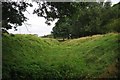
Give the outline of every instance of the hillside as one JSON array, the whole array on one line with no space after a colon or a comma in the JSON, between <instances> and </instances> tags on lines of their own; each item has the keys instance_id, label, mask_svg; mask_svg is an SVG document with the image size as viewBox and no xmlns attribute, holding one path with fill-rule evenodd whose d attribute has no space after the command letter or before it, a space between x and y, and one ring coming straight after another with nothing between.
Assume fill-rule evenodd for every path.
<instances>
[{"instance_id":1,"label":"hillside","mask_svg":"<svg viewBox=\"0 0 120 80\"><path fill-rule=\"evenodd\" d=\"M117 63L118 63L119 48L119 44L118 44L120 40L118 39L119 35L116 33L108 33L110 34L100 35L96 35L89 37L84 37L76 39L66 41L61 43L54 39L44 38L40 38L36 36L30 35L17 35L13 36L6 34L4 34L2 39L3 41L2 45L3 65L3 80L66 80L66 79L70 80L79 79L98 78L116 78L118 73Z\"/></svg>"}]
</instances>

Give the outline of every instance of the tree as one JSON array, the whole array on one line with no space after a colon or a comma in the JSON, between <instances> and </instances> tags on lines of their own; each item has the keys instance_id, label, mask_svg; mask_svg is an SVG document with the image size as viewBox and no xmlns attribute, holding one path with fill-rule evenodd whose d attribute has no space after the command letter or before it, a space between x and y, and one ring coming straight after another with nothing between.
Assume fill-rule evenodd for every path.
<instances>
[{"instance_id":1,"label":"tree","mask_svg":"<svg viewBox=\"0 0 120 80\"><path fill-rule=\"evenodd\" d=\"M27 22L27 18L24 16L23 12L25 12L27 7L30 6L32 7L32 4L27 3L23 2L18 3L16 2L2 2L2 28L5 30L11 29L13 26L15 30L17 26L21 26L23 22L24 23L26 20Z\"/></svg>"},{"instance_id":2,"label":"tree","mask_svg":"<svg viewBox=\"0 0 120 80\"><path fill-rule=\"evenodd\" d=\"M41 17L44 17L46 20L46 22L49 26L50 24L50 22L55 20L55 19L59 18L59 22L61 20L64 20L66 16L67 17L72 17L73 14L77 12L77 8L76 7L80 5L73 5L75 4L71 2L59 2L61 3L57 2L37 2L36 0L36 2L39 6L39 8L34 10L34 14L36 14ZM19 2L21 3L13 2L3 2L2 5L2 14L5 14L3 15L2 24L3 24L2 27L3 28L7 30L12 28L13 26L16 29L17 26L21 26L27 19L24 15L23 12L25 12L27 7L30 6L32 6L32 4L29 4L25 2ZM74 3L76 4L77 4L79 3Z\"/></svg>"},{"instance_id":3,"label":"tree","mask_svg":"<svg viewBox=\"0 0 120 80\"><path fill-rule=\"evenodd\" d=\"M78 10L78 8L76 7L80 6L79 3L67 2L46 2L40 3L42 2L37 2L37 3L39 6L39 8L34 10L34 14L36 14L41 17L44 17L46 20L46 22L49 26L50 24L50 22L56 20L54 19L59 19L59 22L63 21L64 19L65 21L66 16L68 18L69 16L69 18L73 16L73 14L75 14Z\"/></svg>"},{"instance_id":4,"label":"tree","mask_svg":"<svg viewBox=\"0 0 120 80\"><path fill-rule=\"evenodd\" d=\"M78 37L93 35L98 34L102 34L113 31L119 32L119 23L118 23L120 19L118 18L120 17L118 17L120 13L118 7L119 9L119 2L118 4L113 6L112 8L111 3L112 2L105 2L107 3L99 2L101 3L96 2L90 3L83 3L73 4L76 5L80 5L76 7L77 9L76 13L73 14L72 17L67 17L67 15L64 19L64 20L56 22L59 23L54 27L53 34L54 32L55 30L57 33L57 35L54 34L56 36L61 34L61 31L59 29L63 28L63 29L67 27L69 29L67 29L69 33L71 33L73 38L80 38ZM58 26L59 24L59 28ZM81 5L83 6L80 6Z\"/></svg>"},{"instance_id":5,"label":"tree","mask_svg":"<svg viewBox=\"0 0 120 80\"><path fill-rule=\"evenodd\" d=\"M97 3L98 2L94 3L76 3L78 4L74 3L73 3L75 7L76 4L77 11L71 16L73 17L65 17L64 21L58 21L59 24L60 22L59 26L64 26L62 25L66 26L65 25L67 22L67 27L71 29L68 29L68 33L69 31L72 35L72 37L77 38L82 36L86 36L94 34L95 34L99 33L97 31L98 29L96 27L97 23L98 25L97 21L99 20L98 16L99 18L101 8L102 8L102 4L101 3ZM96 10L100 9L99 11ZM59 25L55 26L56 27L59 27L57 26ZM64 27L62 27L60 27L62 28ZM57 29L59 28L55 28Z\"/></svg>"},{"instance_id":6,"label":"tree","mask_svg":"<svg viewBox=\"0 0 120 80\"><path fill-rule=\"evenodd\" d=\"M55 19L59 19L56 25L53 29L53 33L55 37L60 36L64 38L67 38L69 34L72 34L73 37L78 38L76 37L87 36L96 34L100 34L108 32L107 29L109 27L106 27L112 20L116 22L117 21L119 20L115 14L116 14L117 10L116 11L117 7L116 6L112 7L111 8L111 3L109 2L104 3L104 6L103 3L104 2L90 2L92 3L86 2L87 3L81 2L48 2L42 1L44 2L37 2L36 0L36 2L39 6L39 8L34 10L33 14L37 14L38 16L43 17L46 19L46 24L50 25L51 21L54 21ZM23 2L18 3L14 2L3 2L2 9L3 7L3 12L1 13L6 15L3 15L3 19L2 20L3 26L1 26L5 29L11 29L13 26L16 30L16 28L19 24L20 27L27 19L24 15L23 12L25 12L27 7L30 6L32 6L32 4L30 4ZM116 24L115 22L114 24ZM14 23L14 27L13 25ZM117 20L114 20L115 19Z\"/></svg>"},{"instance_id":7,"label":"tree","mask_svg":"<svg viewBox=\"0 0 120 80\"><path fill-rule=\"evenodd\" d=\"M69 24L65 23L59 24L61 23L56 23L56 27L53 27L53 32L52 32L54 36L54 38L58 37L63 38L63 42L65 38L68 38L69 40L70 28Z\"/></svg>"}]
</instances>

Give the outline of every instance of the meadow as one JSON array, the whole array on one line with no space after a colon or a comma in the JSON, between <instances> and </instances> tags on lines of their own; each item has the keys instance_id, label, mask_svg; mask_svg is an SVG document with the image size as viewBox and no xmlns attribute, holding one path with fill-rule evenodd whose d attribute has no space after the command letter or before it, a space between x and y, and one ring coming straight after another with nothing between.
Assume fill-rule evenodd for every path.
<instances>
[{"instance_id":1,"label":"meadow","mask_svg":"<svg viewBox=\"0 0 120 80\"><path fill-rule=\"evenodd\" d=\"M119 48L120 38L119 40L120 35L117 33L109 33L107 34L90 36L67 40L63 42L60 42L55 39L49 38L42 38L32 35L23 35L17 34L15 35L3 34L2 41L2 57L3 67L2 71L3 79L1 80L82 80L96 78L117 78L119 72L117 67L118 63Z\"/></svg>"}]
</instances>

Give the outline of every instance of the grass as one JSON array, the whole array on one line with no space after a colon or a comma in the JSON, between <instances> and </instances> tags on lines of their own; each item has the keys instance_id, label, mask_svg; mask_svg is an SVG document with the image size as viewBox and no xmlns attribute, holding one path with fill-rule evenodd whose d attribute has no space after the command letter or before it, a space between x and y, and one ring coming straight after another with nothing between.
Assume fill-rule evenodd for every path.
<instances>
[{"instance_id":1,"label":"grass","mask_svg":"<svg viewBox=\"0 0 120 80\"><path fill-rule=\"evenodd\" d=\"M13 36L5 34L3 36L3 43L2 47L3 55L3 80L61 80L72 79L70 80L78 79L97 78L102 78L106 77L108 78L112 77L113 78L117 77L117 69L116 72L113 71L109 73L105 73L110 70L109 69L110 66L117 63L116 61L118 57L119 54L118 49L119 48L118 43L118 36L120 36L116 33L108 33L110 34L100 35L95 35L90 37L86 37L70 40L63 42L58 42L57 40L48 38L40 38L36 36L30 35L18 35Z\"/></svg>"}]
</instances>

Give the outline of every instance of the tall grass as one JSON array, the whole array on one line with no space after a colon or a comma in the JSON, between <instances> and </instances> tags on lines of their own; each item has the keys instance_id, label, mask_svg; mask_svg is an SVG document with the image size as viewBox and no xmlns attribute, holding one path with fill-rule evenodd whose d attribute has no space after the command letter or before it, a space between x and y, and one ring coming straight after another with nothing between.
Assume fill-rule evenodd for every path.
<instances>
[{"instance_id":1,"label":"tall grass","mask_svg":"<svg viewBox=\"0 0 120 80\"><path fill-rule=\"evenodd\" d=\"M114 33L110 33L110 34L101 35L97 35L90 37L85 37L77 39L69 40L61 43L54 39L44 38L40 38L36 36L30 35L17 35L13 36L4 34L3 37L3 43L2 47L3 53L3 80L59 80L72 79L70 80L78 79L82 79L89 78L98 77L105 72L108 67L113 63L116 63L116 61L118 57L119 52L118 51L118 34ZM117 76L116 72L115 75L109 76L107 77L113 77L113 78ZM101 76L104 77L106 76Z\"/></svg>"}]
</instances>

